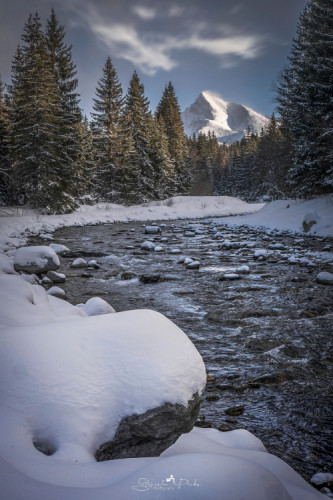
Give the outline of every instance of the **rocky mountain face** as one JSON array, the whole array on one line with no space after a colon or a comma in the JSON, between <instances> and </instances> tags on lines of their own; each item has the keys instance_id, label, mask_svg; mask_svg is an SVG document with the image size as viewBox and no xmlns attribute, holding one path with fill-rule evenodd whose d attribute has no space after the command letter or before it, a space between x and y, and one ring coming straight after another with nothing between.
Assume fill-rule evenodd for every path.
<instances>
[{"instance_id":1,"label":"rocky mountain face","mask_svg":"<svg viewBox=\"0 0 333 500\"><path fill-rule=\"evenodd\" d=\"M194 134L198 135L201 132L207 134L209 131L214 132L219 142L229 144L241 139L248 127L255 133L260 133L261 129L268 125L269 119L246 106L239 104L226 102L220 97L208 91L203 91L198 97L194 103L182 113L182 117L184 124L185 133L189 136Z\"/></svg>"}]
</instances>

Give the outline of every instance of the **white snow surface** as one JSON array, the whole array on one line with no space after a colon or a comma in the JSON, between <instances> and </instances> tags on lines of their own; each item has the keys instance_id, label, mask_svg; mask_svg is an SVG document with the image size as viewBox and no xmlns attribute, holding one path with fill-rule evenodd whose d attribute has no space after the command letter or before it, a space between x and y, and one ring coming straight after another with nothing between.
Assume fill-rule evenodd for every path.
<instances>
[{"instance_id":1,"label":"white snow surface","mask_svg":"<svg viewBox=\"0 0 333 500\"><path fill-rule=\"evenodd\" d=\"M99 444L112 437L122 417L155 407L167 401L185 404L195 391L201 391L206 381L205 369L201 357L185 334L175 325L159 313L145 310L123 312L89 317L82 309L47 294L43 287L27 283L13 272L12 262L16 247L25 244L28 233L51 232L60 226L119 220L146 220L214 216L258 210L258 205L249 205L231 198L205 198L176 198L173 205L159 203L127 208L116 206L82 207L76 214L60 216L21 216L3 217L1 221L1 248L5 251L0 260L0 333L1 337L0 370L1 383L0 404L0 467L1 497L7 500L81 500L137 499L139 495L150 500L169 498L176 500L232 500L240 498L247 500L313 500L326 497L315 490L284 462L267 453L261 442L245 430L222 433L213 429L194 429L182 437L159 457L118 460L96 463L93 454ZM310 202L290 202L286 218L286 202L273 202L256 214L221 220L235 224L248 224L303 232L301 227L304 214L315 209L319 215L317 230L322 234L332 234L332 199L326 197ZM46 456L35 449L32 439L47 440L57 449L53 456Z\"/></svg>"},{"instance_id":2,"label":"white snow surface","mask_svg":"<svg viewBox=\"0 0 333 500\"><path fill-rule=\"evenodd\" d=\"M333 236L333 195L328 195L310 200L280 200L268 203L255 213L242 216L229 217L218 221L226 223L233 226L246 225L257 227L287 231L297 233L321 236ZM302 224L305 215L310 212L317 212L317 223L313 225L307 233L304 232Z\"/></svg>"},{"instance_id":3,"label":"white snow surface","mask_svg":"<svg viewBox=\"0 0 333 500\"><path fill-rule=\"evenodd\" d=\"M227 102L218 95L207 90L200 93L198 97L194 103L182 113L185 133L189 136L201 133L208 134L209 131L214 133L220 143L230 144L242 138L248 126L252 132L259 134L262 128L268 127L269 119L250 108L240 104Z\"/></svg>"}]
</instances>

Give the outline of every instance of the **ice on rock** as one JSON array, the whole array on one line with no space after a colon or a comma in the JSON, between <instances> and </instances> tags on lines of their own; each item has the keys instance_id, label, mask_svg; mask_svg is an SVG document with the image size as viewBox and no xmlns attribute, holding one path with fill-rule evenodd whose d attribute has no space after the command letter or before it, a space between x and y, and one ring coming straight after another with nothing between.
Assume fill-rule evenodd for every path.
<instances>
[{"instance_id":1,"label":"ice on rock","mask_svg":"<svg viewBox=\"0 0 333 500\"><path fill-rule=\"evenodd\" d=\"M92 297L84 304L82 308L85 313L89 316L95 316L104 314L115 313L115 309L103 299L99 297Z\"/></svg>"},{"instance_id":2,"label":"ice on rock","mask_svg":"<svg viewBox=\"0 0 333 500\"><path fill-rule=\"evenodd\" d=\"M48 246L32 246L28 247L21 247L16 252L14 260L14 269L17 271L21 271L33 274L41 274L50 270L55 270L59 269L60 265L59 257L53 249Z\"/></svg>"},{"instance_id":3,"label":"ice on rock","mask_svg":"<svg viewBox=\"0 0 333 500\"><path fill-rule=\"evenodd\" d=\"M58 283L64 283L66 280L66 275L62 273L59 273L55 271L48 271L47 276L47 278L53 282ZM43 282L45 283L44 279L43 277Z\"/></svg>"}]
</instances>

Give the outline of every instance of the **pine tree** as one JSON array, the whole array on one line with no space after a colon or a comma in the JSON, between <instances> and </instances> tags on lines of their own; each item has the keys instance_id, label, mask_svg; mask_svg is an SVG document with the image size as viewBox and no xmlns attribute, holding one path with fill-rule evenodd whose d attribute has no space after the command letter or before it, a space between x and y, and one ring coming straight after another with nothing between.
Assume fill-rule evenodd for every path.
<instances>
[{"instance_id":1,"label":"pine tree","mask_svg":"<svg viewBox=\"0 0 333 500\"><path fill-rule=\"evenodd\" d=\"M59 124L60 128L58 138L58 143L63 152L62 159L63 169L62 173L63 181L63 188L69 195L76 190L71 188L76 185L78 181L76 178L81 167L79 162L82 155L80 142L82 114L79 105L79 95L76 90L78 86L78 80L76 76L76 67L72 60L71 47L65 44L65 32L64 27L59 24L56 18L54 10L52 9L50 18L48 19L45 33L47 46L54 78L59 90L61 102L61 120Z\"/></svg>"},{"instance_id":2,"label":"pine tree","mask_svg":"<svg viewBox=\"0 0 333 500\"><path fill-rule=\"evenodd\" d=\"M175 193L174 176L174 161L171 160L168 145L168 141L165 124L163 118L155 116L152 120L151 125L152 125L151 138L151 158L153 166L154 176L154 188L155 198L160 199L164 199L173 196Z\"/></svg>"},{"instance_id":3,"label":"pine tree","mask_svg":"<svg viewBox=\"0 0 333 500\"><path fill-rule=\"evenodd\" d=\"M76 204L72 194L75 181L71 164L70 148L63 146L68 144L66 121L64 117L63 99L49 49L47 39L41 28L40 18L36 12L34 16L30 15L22 36L23 46L18 48L14 58L12 69L12 83L9 88L10 94L10 115L11 119L10 140L10 146L14 180L23 202L27 202L36 207L41 207L52 213L56 212L61 213L72 211Z\"/></svg>"},{"instance_id":4,"label":"pine tree","mask_svg":"<svg viewBox=\"0 0 333 500\"><path fill-rule=\"evenodd\" d=\"M165 124L168 141L170 157L175 162L175 184L178 194L188 194L192 183L192 173L190 169L190 159L188 155L186 138L184 133L184 129L181 117L180 107L175 92L174 88L171 82L169 82L168 86L166 86L156 111L156 116L163 118Z\"/></svg>"},{"instance_id":5,"label":"pine tree","mask_svg":"<svg viewBox=\"0 0 333 500\"><path fill-rule=\"evenodd\" d=\"M104 201L113 201L114 197L117 196L118 189L115 184L116 164L119 158L121 137L120 136L120 127L123 102L123 92L115 69L109 56L103 68L103 74L100 80L99 80L93 107L94 111L92 114L93 119L92 123L94 150L95 150L96 166L95 180L96 184L96 192Z\"/></svg>"},{"instance_id":6,"label":"pine tree","mask_svg":"<svg viewBox=\"0 0 333 500\"><path fill-rule=\"evenodd\" d=\"M13 188L10 181L10 173L9 142L9 128L10 124L9 119L9 110L4 91L4 85L0 79L0 205L6 205L13 201Z\"/></svg>"},{"instance_id":7,"label":"pine tree","mask_svg":"<svg viewBox=\"0 0 333 500\"><path fill-rule=\"evenodd\" d=\"M278 110L281 115L284 128L290 131L294 150L293 167L290 172L290 178L296 194L306 196L328 192L332 191L333 181L333 155L332 151L333 135L333 112L332 99L333 77L333 0L310 0L301 16L296 37L293 43L288 66L282 73L278 89Z\"/></svg>"},{"instance_id":8,"label":"pine tree","mask_svg":"<svg viewBox=\"0 0 333 500\"><path fill-rule=\"evenodd\" d=\"M123 115L123 134L128 136L128 140L132 140L136 152L137 160L137 166L140 172L139 181L136 187L137 191L137 200L144 202L154 199L154 169L150 157L151 150L148 124L149 120L149 102L144 93L144 87L139 78L135 70L130 81L128 91L125 98L125 103ZM133 169L133 162L131 162L132 166Z\"/></svg>"}]
</instances>

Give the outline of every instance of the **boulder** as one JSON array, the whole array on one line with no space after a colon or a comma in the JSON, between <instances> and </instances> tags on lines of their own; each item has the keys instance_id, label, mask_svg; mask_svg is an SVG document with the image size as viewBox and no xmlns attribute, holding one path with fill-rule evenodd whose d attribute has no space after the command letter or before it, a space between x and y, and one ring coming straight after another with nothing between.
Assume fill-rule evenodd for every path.
<instances>
[{"instance_id":1,"label":"boulder","mask_svg":"<svg viewBox=\"0 0 333 500\"><path fill-rule=\"evenodd\" d=\"M333 285L333 274L328 272L323 271L318 274L316 278L317 283L327 285Z\"/></svg>"},{"instance_id":2,"label":"boulder","mask_svg":"<svg viewBox=\"0 0 333 500\"><path fill-rule=\"evenodd\" d=\"M31 274L41 274L51 270L55 270L59 269L60 265L59 257L53 249L48 246L32 246L28 247L22 247L17 250L14 259L14 270L24 272Z\"/></svg>"},{"instance_id":3,"label":"boulder","mask_svg":"<svg viewBox=\"0 0 333 500\"><path fill-rule=\"evenodd\" d=\"M142 414L134 414L122 419L112 440L102 444L95 453L95 457L98 462L108 460L126 458L151 457L158 456L165 450L175 443L181 434L189 432L193 427L198 417L201 399L197 392L186 406L179 404L166 403L156 408L151 409Z\"/></svg>"},{"instance_id":4,"label":"boulder","mask_svg":"<svg viewBox=\"0 0 333 500\"><path fill-rule=\"evenodd\" d=\"M86 260L82 258L76 258L72 263L70 266L72 268L86 268L88 265Z\"/></svg>"},{"instance_id":5,"label":"boulder","mask_svg":"<svg viewBox=\"0 0 333 500\"><path fill-rule=\"evenodd\" d=\"M47 290L47 294L55 297L64 299L66 298L66 294L64 290L59 287L55 286L54 286Z\"/></svg>"},{"instance_id":6,"label":"boulder","mask_svg":"<svg viewBox=\"0 0 333 500\"><path fill-rule=\"evenodd\" d=\"M159 226L155 226L151 225L153 226L146 226L145 229L144 233L147 234L160 234L161 232L161 228Z\"/></svg>"},{"instance_id":7,"label":"boulder","mask_svg":"<svg viewBox=\"0 0 333 500\"><path fill-rule=\"evenodd\" d=\"M63 254L68 252L70 251L69 248L64 245L53 243L52 243L48 246L51 248L59 255L63 255Z\"/></svg>"},{"instance_id":8,"label":"boulder","mask_svg":"<svg viewBox=\"0 0 333 500\"><path fill-rule=\"evenodd\" d=\"M319 216L317 212L315 211L313 211L308 213L304 216L302 224L304 231L307 232L311 229L312 226L318 222L319 218Z\"/></svg>"},{"instance_id":9,"label":"boulder","mask_svg":"<svg viewBox=\"0 0 333 500\"><path fill-rule=\"evenodd\" d=\"M156 245L152 242L150 241L146 241L141 244L141 249L146 251L150 251L154 250L155 246Z\"/></svg>"},{"instance_id":10,"label":"boulder","mask_svg":"<svg viewBox=\"0 0 333 500\"><path fill-rule=\"evenodd\" d=\"M93 297L88 300L87 301L82 308L83 311L89 316L95 316L104 314L115 313L115 311L113 307L107 302L103 299L99 297Z\"/></svg>"},{"instance_id":11,"label":"boulder","mask_svg":"<svg viewBox=\"0 0 333 500\"><path fill-rule=\"evenodd\" d=\"M66 281L66 277L65 274L59 273L55 271L48 271L47 276L48 279L55 283L62 283ZM43 282L44 283L45 283L44 279Z\"/></svg>"}]
</instances>

